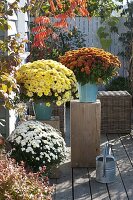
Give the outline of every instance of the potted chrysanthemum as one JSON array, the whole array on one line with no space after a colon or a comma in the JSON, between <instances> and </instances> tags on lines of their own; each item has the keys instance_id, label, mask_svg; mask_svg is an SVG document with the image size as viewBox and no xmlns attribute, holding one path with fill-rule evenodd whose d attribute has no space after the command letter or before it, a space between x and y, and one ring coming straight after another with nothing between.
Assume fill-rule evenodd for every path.
<instances>
[{"instance_id":1,"label":"potted chrysanthemum","mask_svg":"<svg viewBox=\"0 0 133 200\"><path fill-rule=\"evenodd\" d=\"M10 147L8 154L11 158L13 158L19 163L22 161L24 161L26 167L30 168L34 171L38 171L40 167L46 166L49 171L53 166L57 166L62 162L66 155L66 145L60 131L47 124L39 122L40 121L35 121L29 120L31 121L26 121L17 126L15 130L11 133L7 139L7 141Z\"/></svg>"},{"instance_id":2,"label":"potted chrysanthemum","mask_svg":"<svg viewBox=\"0 0 133 200\"><path fill-rule=\"evenodd\" d=\"M48 119L50 118L52 110L50 108L51 103L55 102L57 106L59 106L64 103L71 100L76 95L77 91L77 85L75 76L72 70L69 69L60 63L56 61L50 60L40 60L29 63L25 64L19 68L16 74L16 79L18 84L20 85L21 97L28 100L32 99L34 103L35 112L39 107L39 112L36 116L38 120ZM49 115L47 116L45 112L42 112L42 106L48 109L51 111ZM40 114L42 115L37 115Z\"/></svg>"},{"instance_id":3,"label":"potted chrysanthemum","mask_svg":"<svg viewBox=\"0 0 133 200\"><path fill-rule=\"evenodd\" d=\"M116 76L121 65L119 60L118 57L108 52L106 52L102 49L98 48L91 47L87 48L81 48L79 49L66 52L65 55L60 57L60 62L73 71L79 84L79 97L81 102L95 102L98 89L97 85L100 84L104 84L108 82L113 76Z\"/></svg>"}]
</instances>

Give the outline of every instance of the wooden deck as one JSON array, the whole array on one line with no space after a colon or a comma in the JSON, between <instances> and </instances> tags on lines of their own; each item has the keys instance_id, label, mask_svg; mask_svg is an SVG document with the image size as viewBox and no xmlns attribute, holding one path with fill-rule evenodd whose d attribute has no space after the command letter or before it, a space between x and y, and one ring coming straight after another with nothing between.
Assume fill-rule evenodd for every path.
<instances>
[{"instance_id":1,"label":"wooden deck","mask_svg":"<svg viewBox=\"0 0 133 200\"><path fill-rule=\"evenodd\" d=\"M117 163L116 172L116 179L114 183L106 184L99 183L95 181L96 173L95 168L71 168L70 149L70 143L69 145L70 137L67 131L66 139L68 148L67 158L64 163L60 167L60 179L51 179L50 181L55 184L55 192L53 196L53 200L133 200L133 131L131 131L131 134L115 134L101 135L101 149L108 140L112 145L112 152L116 159L116 165ZM90 156L89 155L86 151L86 156ZM69 128L69 120L67 125Z\"/></svg>"},{"instance_id":2,"label":"wooden deck","mask_svg":"<svg viewBox=\"0 0 133 200\"><path fill-rule=\"evenodd\" d=\"M60 168L60 178L52 180L55 185L55 193L52 200L93 200L91 199L98 200L133 200L133 131L131 134L125 135L115 134L101 135L101 148L107 140L113 144L112 151L117 161L116 176L116 180L114 183L106 184L99 183L95 181L95 173L96 173L95 169L85 168L71 168L70 153L70 149L68 146L68 153L67 158ZM90 156L87 153L86 156Z\"/></svg>"}]
</instances>

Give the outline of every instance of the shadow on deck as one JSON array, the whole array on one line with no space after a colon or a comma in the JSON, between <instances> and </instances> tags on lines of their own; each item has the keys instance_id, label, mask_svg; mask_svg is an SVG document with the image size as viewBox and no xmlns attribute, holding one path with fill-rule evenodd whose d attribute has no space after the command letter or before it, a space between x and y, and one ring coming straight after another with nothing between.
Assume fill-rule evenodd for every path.
<instances>
[{"instance_id":1,"label":"shadow on deck","mask_svg":"<svg viewBox=\"0 0 133 200\"><path fill-rule=\"evenodd\" d=\"M96 173L95 168L71 168L70 144L69 115L69 109L66 114L67 120L66 138L67 148L67 158L64 163L60 167L60 175L59 179L51 179L51 183L55 183L55 192L53 196L53 200L133 200L133 131L129 134L123 135L125 134L106 134L108 135L102 134L101 137L101 149L104 144L108 141L113 144L112 148L112 152L116 160L117 167L116 168L116 179L114 183L106 184L99 183L95 181Z\"/></svg>"}]
</instances>

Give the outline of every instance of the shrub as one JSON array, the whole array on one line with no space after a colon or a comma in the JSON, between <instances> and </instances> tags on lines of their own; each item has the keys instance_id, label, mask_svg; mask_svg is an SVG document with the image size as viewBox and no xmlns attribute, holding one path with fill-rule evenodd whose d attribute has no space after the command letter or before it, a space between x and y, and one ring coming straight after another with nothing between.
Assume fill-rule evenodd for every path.
<instances>
[{"instance_id":1,"label":"shrub","mask_svg":"<svg viewBox=\"0 0 133 200\"><path fill-rule=\"evenodd\" d=\"M24 161L26 165L27 166L31 168L32 170L36 171L41 167L44 165L49 169L54 165L57 165L64 159L65 155L65 144L64 140L60 134L60 131L47 124L44 124L40 122L36 121L28 121L24 122L18 126L17 127L8 138L7 141L11 144L11 148L10 155L13 158L18 162Z\"/></svg>"},{"instance_id":2,"label":"shrub","mask_svg":"<svg viewBox=\"0 0 133 200\"><path fill-rule=\"evenodd\" d=\"M120 91L118 90L125 91L129 91L127 92L131 93L130 82L128 78L122 77L120 76L114 79L108 84L106 86L106 90L111 91Z\"/></svg>"},{"instance_id":3,"label":"shrub","mask_svg":"<svg viewBox=\"0 0 133 200\"><path fill-rule=\"evenodd\" d=\"M5 156L1 154L0 157L0 200L52 200L51 194L52 196L53 187L49 186L47 177L42 176L42 173L44 173L45 169L44 167L41 172L35 173L29 172L31 173L26 173L26 172L23 165L20 166L15 163L14 160L9 159L9 161Z\"/></svg>"},{"instance_id":4,"label":"shrub","mask_svg":"<svg viewBox=\"0 0 133 200\"><path fill-rule=\"evenodd\" d=\"M49 59L58 60L59 55L63 55L66 51L73 49L81 48L81 47L85 46L85 39L84 39L86 35L81 33L76 27L73 27L71 31L67 30L67 31L62 28L58 28L50 27L53 29L53 33L48 36L45 40L45 46L41 47L31 46L30 57L29 55L28 61L32 62L39 59ZM34 39L34 36L33 37Z\"/></svg>"}]
</instances>

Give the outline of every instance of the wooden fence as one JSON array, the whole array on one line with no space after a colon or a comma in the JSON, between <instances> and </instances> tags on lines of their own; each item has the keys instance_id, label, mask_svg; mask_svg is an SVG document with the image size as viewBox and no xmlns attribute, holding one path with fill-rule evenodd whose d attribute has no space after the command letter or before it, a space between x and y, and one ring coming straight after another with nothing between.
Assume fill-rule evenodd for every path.
<instances>
[{"instance_id":1,"label":"wooden fence","mask_svg":"<svg viewBox=\"0 0 133 200\"><path fill-rule=\"evenodd\" d=\"M79 31L80 30L82 34L84 34L85 43L87 47L93 47L91 46L97 47L101 47L101 46L98 35L97 36L97 31L100 26L102 26L100 18L96 17L92 17L89 21L87 17L77 17L74 19L68 19L69 26L69 30L73 30L72 29L75 25ZM120 18L118 26L118 31L119 35L116 33L111 33L112 44L108 50L110 52L116 55L123 50L122 44L119 40L119 36L122 33L127 31L124 25L124 19L122 18ZM127 76L127 70L128 64L124 57L119 56L120 60L121 60L122 66L119 73L123 76Z\"/></svg>"}]
</instances>

